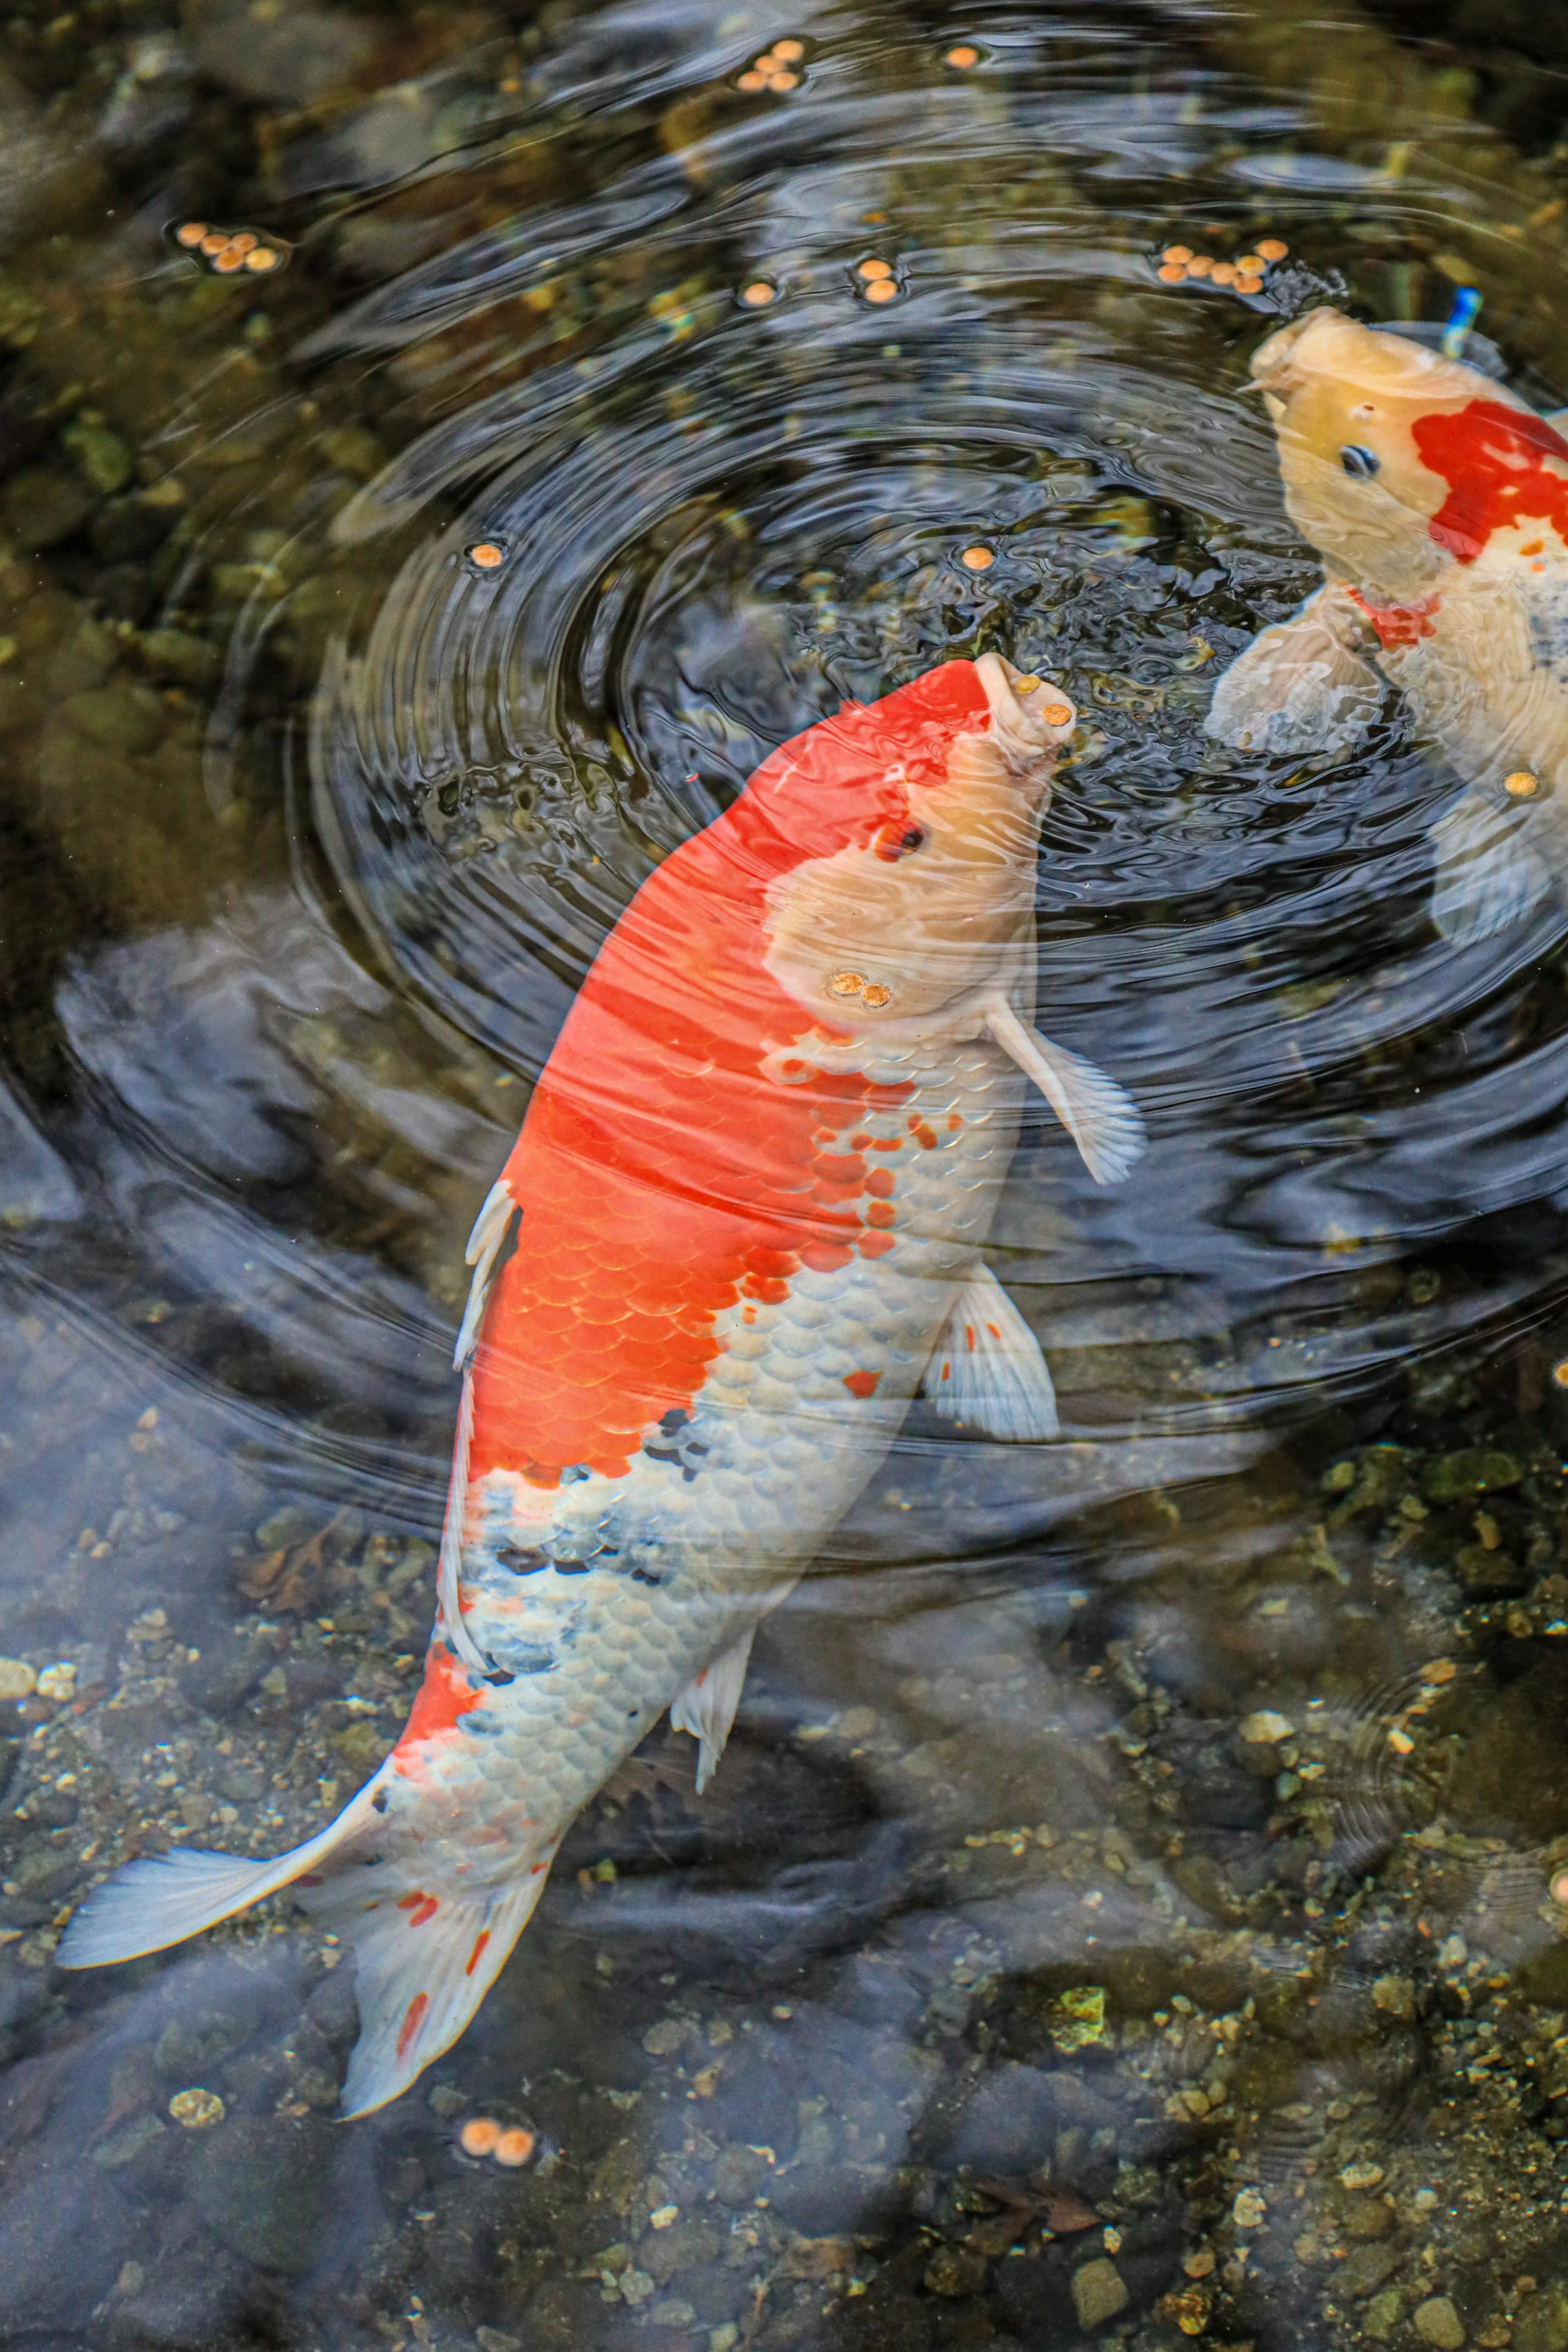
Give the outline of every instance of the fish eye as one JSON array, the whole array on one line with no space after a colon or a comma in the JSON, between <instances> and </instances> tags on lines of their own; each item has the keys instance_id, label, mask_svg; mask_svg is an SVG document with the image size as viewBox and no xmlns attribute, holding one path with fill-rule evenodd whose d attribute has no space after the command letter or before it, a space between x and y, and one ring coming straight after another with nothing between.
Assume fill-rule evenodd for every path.
<instances>
[{"instance_id":1,"label":"fish eye","mask_svg":"<svg viewBox=\"0 0 1568 2352\"><path fill-rule=\"evenodd\" d=\"M1375 477L1381 469L1381 461L1373 452L1363 445L1348 445L1342 447L1340 457L1342 468L1351 478L1366 479Z\"/></svg>"},{"instance_id":2,"label":"fish eye","mask_svg":"<svg viewBox=\"0 0 1568 2352\"><path fill-rule=\"evenodd\" d=\"M927 838L924 829L917 825L909 826L900 831L890 824L882 829L877 837L875 847L877 856L885 862L893 862L919 849Z\"/></svg>"}]
</instances>

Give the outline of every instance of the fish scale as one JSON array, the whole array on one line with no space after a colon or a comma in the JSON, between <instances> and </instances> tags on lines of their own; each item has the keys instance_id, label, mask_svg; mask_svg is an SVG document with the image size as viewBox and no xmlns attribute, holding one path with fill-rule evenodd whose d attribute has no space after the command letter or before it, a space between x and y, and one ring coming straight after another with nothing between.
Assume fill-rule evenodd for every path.
<instances>
[{"instance_id":1,"label":"fish scale","mask_svg":"<svg viewBox=\"0 0 1568 2352\"><path fill-rule=\"evenodd\" d=\"M1032 1031L1034 858L1051 763L1074 713L994 656L947 665L868 709L849 705L764 761L736 804L650 876L588 974L468 1246L475 1279L457 1351L464 1374L433 1636L421 1690L395 1749L328 1829L277 1862L179 1853L124 1868L70 1922L59 1958L79 1967L162 1948L284 1885L353 1948L362 2028L342 2095L351 2114L392 2098L459 2034L524 1926L569 1823L662 1713L698 1737L700 1792L727 1740L756 1622L784 1596L884 1457L917 1391L942 1414L1005 1439L1055 1434L1054 1396L1037 1341L980 1260L1031 1080L1046 1092L1098 1181L1117 1181L1142 1146L1137 1114L1110 1079Z\"/></svg>"}]
</instances>

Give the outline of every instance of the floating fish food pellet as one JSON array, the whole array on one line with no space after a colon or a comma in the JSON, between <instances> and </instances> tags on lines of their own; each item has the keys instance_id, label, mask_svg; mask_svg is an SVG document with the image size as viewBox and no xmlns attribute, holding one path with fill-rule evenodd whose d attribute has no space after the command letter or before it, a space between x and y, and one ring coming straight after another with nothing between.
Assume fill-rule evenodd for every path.
<instances>
[{"instance_id":1,"label":"floating fish food pellet","mask_svg":"<svg viewBox=\"0 0 1568 2352\"><path fill-rule=\"evenodd\" d=\"M1186 265L1189 275L1195 278L1206 278L1214 271L1215 264L1213 257L1207 255L1201 254L1194 256L1190 262Z\"/></svg>"},{"instance_id":2,"label":"floating fish food pellet","mask_svg":"<svg viewBox=\"0 0 1568 2352\"><path fill-rule=\"evenodd\" d=\"M752 68L741 73L737 79L736 87L742 91L752 93L762 91L767 87L763 75Z\"/></svg>"},{"instance_id":3,"label":"floating fish food pellet","mask_svg":"<svg viewBox=\"0 0 1568 2352\"><path fill-rule=\"evenodd\" d=\"M1551 1880L1549 1891L1552 1900L1561 1905L1568 1905L1568 1869L1558 1870Z\"/></svg>"},{"instance_id":4,"label":"floating fish food pellet","mask_svg":"<svg viewBox=\"0 0 1568 2352\"><path fill-rule=\"evenodd\" d=\"M188 249L200 247L208 231L207 224L198 221L189 221L179 225L174 232L175 240L181 247Z\"/></svg>"},{"instance_id":5,"label":"floating fish food pellet","mask_svg":"<svg viewBox=\"0 0 1568 2352\"><path fill-rule=\"evenodd\" d=\"M1261 276L1243 273L1238 274L1235 281L1236 291L1247 295L1253 295L1262 291L1264 282Z\"/></svg>"},{"instance_id":6,"label":"floating fish food pellet","mask_svg":"<svg viewBox=\"0 0 1568 2352\"><path fill-rule=\"evenodd\" d=\"M989 569L995 560L994 551L983 545L975 544L962 551L959 561L972 572L980 572Z\"/></svg>"},{"instance_id":7,"label":"floating fish food pellet","mask_svg":"<svg viewBox=\"0 0 1568 2352\"><path fill-rule=\"evenodd\" d=\"M466 551L467 560L475 570L485 574L492 573L501 568L505 562L505 549L500 543L487 540L470 544Z\"/></svg>"},{"instance_id":8,"label":"floating fish food pellet","mask_svg":"<svg viewBox=\"0 0 1568 2352\"><path fill-rule=\"evenodd\" d=\"M1156 273L1161 280L1167 283L1181 283L1184 281L1188 274L1186 268L1181 264L1170 262L1162 263Z\"/></svg>"},{"instance_id":9,"label":"floating fish food pellet","mask_svg":"<svg viewBox=\"0 0 1568 2352\"><path fill-rule=\"evenodd\" d=\"M164 233L177 248L217 275L234 275L245 270L258 274L282 268L290 249L280 241L247 228L231 232L196 219L171 223Z\"/></svg>"},{"instance_id":10,"label":"floating fish food pellet","mask_svg":"<svg viewBox=\"0 0 1568 2352\"><path fill-rule=\"evenodd\" d=\"M494 2154L502 2137L502 2126L495 2118L475 2117L465 2122L459 2133L459 2144L464 2153L477 2158Z\"/></svg>"},{"instance_id":11,"label":"floating fish food pellet","mask_svg":"<svg viewBox=\"0 0 1568 2352\"><path fill-rule=\"evenodd\" d=\"M766 307L776 299L778 289L773 282L762 278L749 283L742 289L740 299L745 306L755 308Z\"/></svg>"},{"instance_id":12,"label":"floating fish food pellet","mask_svg":"<svg viewBox=\"0 0 1568 2352\"><path fill-rule=\"evenodd\" d=\"M1074 716L1069 705L1058 702L1043 706L1040 715L1047 724L1053 727L1066 726Z\"/></svg>"},{"instance_id":13,"label":"floating fish food pellet","mask_svg":"<svg viewBox=\"0 0 1568 2352\"><path fill-rule=\"evenodd\" d=\"M775 41L771 54L774 58L786 65L797 63L805 57L805 44L792 36Z\"/></svg>"},{"instance_id":14,"label":"floating fish food pellet","mask_svg":"<svg viewBox=\"0 0 1568 2352\"><path fill-rule=\"evenodd\" d=\"M787 69L771 72L766 78L767 87L775 91L786 92L799 86L800 76Z\"/></svg>"},{"instance_id":15,"label":"floating fish food pellet","mask_svg":"<svg viewBox=\"0 0 1568 2352\"><path fill-rule=\"evenodd\" d=\"M496 2162L514 2169L525 2164L532 2154L535 2143L533 2135L521 2127L515 2127L500 2132L493 2151Z\"/></svg>"},{"instance_id":16,"label":"floating fish food pellet","mask_svg":"<svg viewBox=\"0 0 1568 2352\"><path fill-rule=\"evenodd\" d=\"M1194 257L1191 248L1182 244L1174 244L1164 249L1162 255L1162 261L1168 265L1184 267L1191 262Z\"/></svg>"},{"instance_id":17,"label":"floating fish food pellet","mask_svg":"<svg viewBox=\"0 0 1568 2352\"><path fill-rule=\"evenodd\" d=\"M946 53L946 62L951 66L960 69L969 69L980 61L980 51L971 44L957 44Z\"/></svg>"},{"instance_id":18,"label":"floating fish food pellet","mask_svg":"<svg viewBox=\"0 0 1568 2352\"><path fill-rule=\"evenodd\" d=\"M1533 772L1521 770L1510 773L1504 780L1504 789L1510 796L1522 798L1532 797L1539 789L1539 779Z\"/></svg>"},{"instance_id":19,"label":"floating fish food pellet","mask_svg":"<svg viewBox=\"0 0 1568 2352\"><path fill-rule=\"evenodd\" d=\"M1255 252L1238 257L1236 267L1241 274L1250 276L1261 276L1265 271L1267 264L1264 257Z\"/></svg>"},{"instance_id":20,"label":"floating fish food pellet","mask_svg":"<svg viewBox=\"0 0 1568 2352\"><path fill-rule=\"evenodd\" d=\"M874 257L863 260L857 265L857 275L867 284L890 279L894 274L891 266L886 260Z\"/></svg>"},{"instance_id":21,"label":"floating fish food pellet","mask_svg":"<svg viewBox=\"0 0 1568 2352\"><path fill-rule=\"evenodd\" d=\"M1561 1360L1553 1367L1552 1377L1554 1384L1568 1391L1568 1358Z\"/></svg>"},{"instance_id":22,"label":"floating fish food pellet","mask_svg":"<svg viewBox=\"0 0 1568 2352\"><path fill-rule=\"evenodd\" d=\"M865 984L864 976L855 972L847 971L833 974L828 981L829 991L836 995L847 997L858 994Z\"/></svg>"},{"instance_id":23,"label":"floating fish food pellet","mask_svg":"<svg viewBox=\"0 0 1568 2352\"><path fill-rule=\"evenodd\" d=\"M246 257L229 246L225 247L212 257L212 267L216 274L232 274L243 268L246 264Z\"/></svg>"},{"instance_id":24,"label":"floating fish food pellet","mask_svg":"<svg viewBox=\"0 0 1568 2352\"><path fill-rule=\"evenodd\" d=\"M1037 674L1025 674L1016 677L1012 682L1015 693L1020 696L1026 696L1037 690L1043 681Z\"/></svg>"},{"instance_id":25,"label":"floating fish food pellet","mask_svg":"<svg viewBox=\"0 0 1568 2352\"><path fill-rule=\"evenodd\" d=\"M255 273L268 272L280 267L285 257L275 247L260 246L246 254L245 262L247 269Z\"/></svg>"},{"instance_id":26,"label":"floating fish food pellet","mask_svg":"<svg viewBox=\"0 0 1568 2352\"><path fill-rule=\"evenodd\" d=\"M172 2118L186 2128L195 2130L209 2128L222 2122L226 2114L225 2103L217 2095L200 2087L190 2087L174 2094L169 2101L168 2111Z\"/></svg>"},{"instance_id":27,"label":"floating fish food pellet","mask_svg":"<svg viewBox=\"0 0 1568 2352\"><path fill-rule=\"evenodd\" d=\"M1214 283L1223 285L1234 284L1239 274L1235 265L1230 263L1216 261L1213 266L1210 275Z\"/></svg>"},{"instance_id":28,"label":"floating fish food pellet","mask_svg":"<svg viewBox=\"0 0 1568 2352\"><path fill-rule=\"evenodd\" d=\"M1271 263L1283 259L1289 249L1285 242L1277 238L1258 240L1255 249L1257 253L1264 261Z\"/></svg>"},{"instance_id":29,"label":"floating fish food pellet","mask_svg":"<svg viewBox=\"0 0 1568 2352\"><path fill-rule=\"evenodd\" d=\"M895 280L889 278L875 281L866 285L864 291L866 299L871 303L880 305L898 299L900 289Z\"/></svg>"}]
</instances>

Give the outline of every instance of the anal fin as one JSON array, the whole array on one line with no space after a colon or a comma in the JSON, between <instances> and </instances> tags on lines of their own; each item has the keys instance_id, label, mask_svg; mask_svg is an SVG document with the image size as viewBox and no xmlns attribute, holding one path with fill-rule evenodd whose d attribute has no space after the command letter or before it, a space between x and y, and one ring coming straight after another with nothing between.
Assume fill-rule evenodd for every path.
<instances>
[{"instance_id":1,"label":"anal fin","mask_svg":"<svg viewBox=\"0 0 1568 2352\"><path fill-rule=\"evenodd\" d=\"M700 1739L696 1788L702 1794L713 1776L730 1736L744 1683L756 1629L754 1622L715 1658L672 1702L668 1710L671 1726Z\"/></svg>"},{"instance_id":2,"label":"anal fin","mask_svg":"<svg viewBox=\"0 0 1568 2352\"><path fill-rule=\"evenodd\" d=\"M1142 1118L1131 1098L1115 1080L1089 1061L1026 1027L1006 1000L998 994L986 1004L984 1018L992 1037L1039 1088L1075 1142L1092 1179L1103 1186L1121 1181L1147 1146Z\"/></svg>"},{"instance_id":3,"label":"anal fin","mask_svg":"<svg viewBox=\"0 0 1568 2352\"><path fill-rule=\"evenodd\" d=\"M1479 792L1467 792L1429 830L1438 860L1430 912L1436 929L1451 944L1462 946L1480 941L1525 916L1551 889L1553 877L1542 858L1520 837L1530 813L1497 807Z\"/></svg>"},{"instance_id":4,"label":"anal fin","mask_svg":"<svg viewBox=\"0 0 1568 2352\"><path fill-rule=\"evenodd\" d=\"M941 1416L1003 1440L1024 1443L1058 1437L1059 1429L1053 1382L1037 1338L990 1268L978 1266L958 1293L922 1381L921 1391Z\"/></svg>"}]
</instances>

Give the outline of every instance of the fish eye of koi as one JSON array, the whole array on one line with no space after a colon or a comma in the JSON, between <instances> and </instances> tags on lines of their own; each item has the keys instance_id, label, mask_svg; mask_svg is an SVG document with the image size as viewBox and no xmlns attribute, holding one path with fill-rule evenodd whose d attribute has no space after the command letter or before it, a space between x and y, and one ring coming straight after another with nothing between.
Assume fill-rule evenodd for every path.
<instances>
[{"instance_id":1,"label":"fish eye of koi","mask_svg":"<svg viewBox=\"0 0 1568 2352\"><path fill-rule=\"evenodd\" d=\"M927 839L925 830L917 824L900 828L890 823L881 829L875 840L875 855L883 862L893 863L920 849Z\"/></svg>"},{"instance_id":2,"label":"fish eye of koi","mask_svg":"<svg viewBox=\"0 0 1568 2352\"><path fill-rule=\"evenodd\" d=\"M1363 445L1346 445L1340 449L1340 459L1343 471L1352 478L1372 479L1381 471L1381 461L1373 450Z\"/></svg>"}]
</instances>

